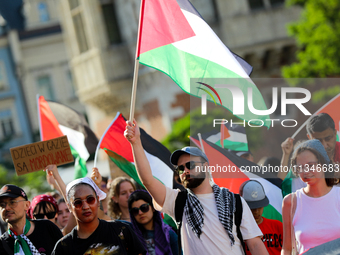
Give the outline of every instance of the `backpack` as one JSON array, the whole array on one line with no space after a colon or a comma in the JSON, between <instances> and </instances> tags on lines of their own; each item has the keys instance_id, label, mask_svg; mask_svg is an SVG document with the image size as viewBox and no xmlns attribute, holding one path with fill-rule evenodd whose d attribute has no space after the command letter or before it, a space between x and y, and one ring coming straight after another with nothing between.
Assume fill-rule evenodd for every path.
<instances>
[{"instance_id":1,"label":"backpack","mask_svg":"<svg viewBox=\"0 0 340 255\"><path fill-rule=\"evenodd\" d=\"M188 193L187 189L178 193L178 195L175 201L175 219L178 227L177 231L178 237L178 243L179 253L177 254L181 254L181 235L182 219ZM245 253L245 244L240 230L240 226L241 224L243 211L242 202L239 194L234 194L234 196L236 200L236 209L234 214L235 218L235 223L237 232L237 236L239 239L242 245L244 253Z\"/></svg>"}]
</instances>

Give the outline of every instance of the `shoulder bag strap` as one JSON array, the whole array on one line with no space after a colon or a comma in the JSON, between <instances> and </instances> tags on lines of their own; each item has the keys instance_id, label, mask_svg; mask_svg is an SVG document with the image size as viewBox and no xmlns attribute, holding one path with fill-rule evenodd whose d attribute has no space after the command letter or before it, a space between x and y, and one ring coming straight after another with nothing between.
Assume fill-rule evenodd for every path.
<instances>
[{"instance_id":1,"label":"shoulder bag strap","mask_svg":"<svg viewBox=\"0 0 340 255\"><path fill-rule=\"evenodd\" d=\"M177 254L181 254L181 234L182 220L184 209L186 203L188 191L187 190L179 192L175 201L175 218L177 226L178 244L179 253Z\"/></svg>"},{"instance_id":2,"label":"shoulder bag strap","mask_svg":"<svg viewBox=\"0 0 340 255\"><path fill-rule=\"evenodd\" d=\"M242 202L239 194L234 194L234 196L236 200L235 220L236 229L237 231L237 236L241 243L243 248L244 253L246 254L245 251L245 242L244 242L242 234L240 230L240 227L242 219L243 211Z\"/></svg>"}]
</instances>

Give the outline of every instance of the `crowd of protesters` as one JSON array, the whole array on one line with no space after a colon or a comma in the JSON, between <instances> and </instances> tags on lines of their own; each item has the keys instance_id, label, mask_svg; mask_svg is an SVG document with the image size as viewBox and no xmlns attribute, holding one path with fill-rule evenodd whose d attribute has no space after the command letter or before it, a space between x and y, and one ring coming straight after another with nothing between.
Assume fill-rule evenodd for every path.
<instances>
[{"instance_id":1,"label":"crowd of protesters","mask_svg":"<svg viewBox=\"0 0 340 255\"><path fill-rule=\"evenodd\" d=\"M293 173L299 181L297 190L284 197L282 208L282 221L270 219L263 217L264 208L269 206L269 200L262 183L254 179L246 181L240 186L239 194L229 191L227 187L218 187L210 177L209 172L200 172L196 166L209 167L209 160L205 153L195 147L187 147L174 151L169 160L176 168L176 181L184 187L180 190L167 187L153 176L140 139L140 131L137 123L128 122L124 135L131 145L138 175L145 188L141 187L132 179L125 177L118 177L112 180L101 176L97 168L92 169L91 177L77 179L66 185L61 178L55 165L46 166L47 181L57 190L55 194L42 194L35 197L30 202L23 188L10 184L4 185L0 191L0 254L147 254L151 255L204 254L301 254L314 247L340 238L340 190L338 186L339 179L335 171L327 171L340 162L340 143L336 142L336 132L334 122L328 114L319 114L311 118L307 125L307 140L294 144L294 139L288 137L281 145L283 153L281 165L290 166ZM245 160L254 161L250 151L234 153ZM176 224L168 224L162 213L168 214ZM279 172L278 177L284 179L287 173ZM322 171L315 171L321 167Z\"/></svg>"}]
</instances>

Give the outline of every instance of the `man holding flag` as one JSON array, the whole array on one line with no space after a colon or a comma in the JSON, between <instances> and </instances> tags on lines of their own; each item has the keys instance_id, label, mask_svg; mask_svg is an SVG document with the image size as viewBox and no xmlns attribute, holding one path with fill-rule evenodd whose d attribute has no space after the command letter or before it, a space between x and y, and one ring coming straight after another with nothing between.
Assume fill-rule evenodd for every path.
<instances>
[{"instance_id":1,"label":"man holding flag","mask_svg":"<svg viewBox=\"0 0 340 255\"><path fill-rule=\"evenodd\" d=\"M181 230L181 238L183 254L243 254L242 247L242 242L238 237L233 217L235 209L234 194L226 189L220 188L215 184L212 187L209 182L209 177L207 171L194 171L195 167L200 165L200 169L208 168L208 159L206 155L196 147L186 147L173 153L170 159L172 164L176 165L177 169L181 171L180 178L187 190L185 201L181 209L178 209L179 204L177 201L180 192L164 186L162 183L152 176L150 166L142 146L139 128L136 123L127 122L127 126L124 135L131 144L137 171L142 182L154 199L154 203L155 208L164 212L175 218L175 214L182 209L181 221L184 227ZM261 239L262 234L255 221L250 210L245 201L241 199L243 208L242 217L240 228L242 236L253 255L260 254L268 254L268 253Z\"/></svg>"}]
</instances>

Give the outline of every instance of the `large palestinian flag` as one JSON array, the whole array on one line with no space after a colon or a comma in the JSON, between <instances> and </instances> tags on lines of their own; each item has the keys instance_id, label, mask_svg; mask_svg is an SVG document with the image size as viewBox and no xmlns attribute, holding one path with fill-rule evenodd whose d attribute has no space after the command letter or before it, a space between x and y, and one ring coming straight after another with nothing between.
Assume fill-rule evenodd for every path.
<instances>
[{"instance_id":1,"label":"large palestinian flag","mask_svg":"<svg viewBox=\"0 0 340 255\"><path fill-rule=\"evenodd\" d=\"M90 155L95 152L96 147L98 143L98 139L88 125L83 115L68 107L62 104L50 101L46 101L42 95L38 99L38 111L40 131L41 140L43 141L67 135L68 140L70 145L72 154L75 158L75 179L85 177L87 173L86 162Z\"/></svg>"},{"instance_id":2,"label":"large palestinian flag","mask_svg":"<svg viewBox=\"0 0 340 255\"><path fill-rule=\"evenodd\" d=\"M258 110L267 110L266 106L261 94L255 85L248 76L252 68L243 60L231 52L221 41L188 0L142 0L141 4L140 25L139 35L136 55L140 63L158 70L170 76L185 92L197 97L207 96L207 100L217 103L234 112L233 103L237 103L241 100L234 101L232 94L227 88L216 88L214 83L223 84L230 84L236 87L235 95L242 91L244 96L244 104L239 108L244 107L244 115L233 113L244 120L259 119L263 121L265 125L269 127L270 123L265 119L270 119L268 115L259 116L250 112L247 105L248 99L248 88L252 89L252 96L254 108ZM191 85L191 78L197 78L198 80L195 84ZM261 121L252 121L252 123L261 125ZM218 80L212 82L212 78L217 78ZM215 96L220 100L215 100ZM210 91L214 93L207 93Z\"/></svg>"},{"instance_id":3,"label":"large palestinian flag","mask_svg":"<svg viewBox=\"0 0 340 255\"><path fill-rule=\"evenodd\" d=\"M208 141L202 140L204 150L209 160L209 165L211 168L212 176L215 183L221 187L225 187L235 193L239 193L239 188L242 183L248 180L253 179L259 181L265 189L266 196L268 197L270 204L264 208L263 216L270 219L274 219L282 221L282 201L281 184L282 180L269 173L262 173L261 167L249 161L237 156L230 152ZM201 147L197 137L189 137L198 147Z\"/></svg>"},{"instance_id":4,"label":"large palestinian flag","mask_svg":"<svg viewBox=\"0 0 340 255\"><path fill-rule=\"evenodd\" d=\"M107 154L114 163L123 171L140 184L141 184L135 168L134 160L130 143L127 140L124 136L124 132L126 128L126 119L118 112L114 119L103 135L98 145L102 149L104 149ZM148 160L150 164L153 176L169 187L173 188L173 167L170 163L170 152L167 148L147 134L143 129L140 129L141 133L141 141Z\"/></svg>"}]
</instances>

